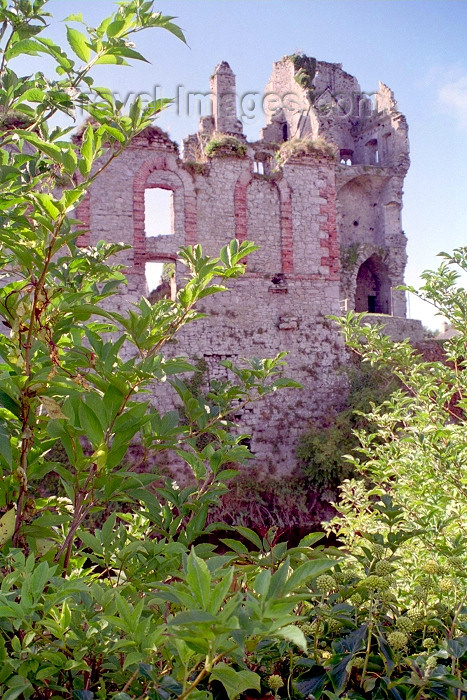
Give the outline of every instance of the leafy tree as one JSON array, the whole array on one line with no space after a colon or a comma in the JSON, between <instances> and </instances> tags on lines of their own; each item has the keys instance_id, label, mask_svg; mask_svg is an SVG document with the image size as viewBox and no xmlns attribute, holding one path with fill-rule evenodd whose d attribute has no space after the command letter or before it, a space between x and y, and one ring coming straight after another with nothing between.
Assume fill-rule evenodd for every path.
<instances>
[{"instance_id":1,"label":"leafy tree","mask_svg":"<svg viewBox=\"0 0 467 700\"><path fill-rule=\"evenodd\" d=\"M153 305L144 298L124 315L107 310L104 302L126 281L121 267L109 261L122 246L100 242L95 248L79 248L80 223L73 213L94 180L164 106L134 101L126 115L109 90L95 85L90 70L97 64L126 64L128 60L144 60L130 41L141 29L164 28L184 40L179 27L144 0L121 2L116 12L95 28L85 25L80 14L68 17L67 51L42 35L48 19L44 0L0 0L0 99L2 122L0 138L0 259L4 273L0 296L0 313L6 332L0 336L0 571L0 691L3 698L163 698L210 698L210 682L220 682L231 699L249 687L260 691L260 675L244 661L264 637L306 649L306 641L294 614L308 583L335 564L307 542L290 551L270 534L263 539L247 528L240 529L253 551L252 555L233 538L225 541L226 554L221 556L199 538L217 526L205 524L209 507L225 489L234 464L244 462L250 455L229 419L238 406L295 383L283 377L283 357L246 362L241 368L227 363L232 381L212 386L206 396L193 392L182 376L197 369L184 358L165 358L161 350L181 326L201 318L194 306L199 299L224 290L224 281L244 273L243 258L256 247L234 241L214 259L205 257L198 246L181 250L180 258L187 268L187 283L174 300L163 299ZM181 489L175 482L138 471L138 465L125 460L132 441L137 438L153 453L170 449L192 469L193 483ZM167 381L178 395L183 410L161 414L149 399L153 381ZM50 80L40 71L25 77L14 72L15 57L45 55L55 63L57 76ZM78 107L91 117L78 144L69 138L70 129L51 125L56 113L73 116ZM41 487L47 478L50 496Z\"/></svg>"}]
</instances>

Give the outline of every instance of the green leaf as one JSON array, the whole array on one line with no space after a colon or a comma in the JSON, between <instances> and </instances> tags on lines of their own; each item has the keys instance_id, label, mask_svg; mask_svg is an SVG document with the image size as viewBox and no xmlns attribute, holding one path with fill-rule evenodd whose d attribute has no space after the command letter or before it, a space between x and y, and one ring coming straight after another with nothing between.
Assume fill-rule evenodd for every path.
<instances>
[{"instance_id":1,"label":"green leaf","mask_svg":"<svg viewBox=\"0 0 467 700\"><path fill-rule=\"evenodd\" d=\"M461 658L464 654L467 648L467 637L461 637L457 639L446 639L444 644L450 656L456 659Z\"/></svg>"},{"instance_id":2,"label":"green leaf","mask_svg":"<svg viewBox=\"0 0 467 700\"><path fill-rule=\"evenodd\" d=\"M289 558L287 558L280 566L276 572L272 576L269 588L268 595L268 599L272 599L277 597L281 597L283 593L285 583L288 575L289 565Z\"/></svg>"},{"instance_id":3,"label":"green leaf","mask_svg":"<svg viewBox=\"0 0 467 700\"><path fill-rule=\"evenodd\" d=\"M39 202L45 213L49 215L55 222L60 214L60 211L55 204L53 199L50 194L40 193L36 193L36 198Z\"/></svg>"},{"instance_id":4,"label":"green leaf","mask_svg":"<svg viewBox=\"0 0 467 700\"><path fill-rule=\"evenodd\" d=\"M299 680L294 684L294 688L299 692L302 697L314 697L318 698L321 697L321 691L328 679L326 671L323 667L315 664L313 664L310 669L303 678L303 680Z\"/></svg>"},{"instance_id":5,"label":"green leaf","mask_svg":"<svg viewBox=\"0 0 467 700\"><path fill-rule=\"evenodd\" d=\"M123 65L127 66L129 65L123 58L108 54L107 54L100 57L95 61L94 65Z\"/></svg>"},{"instance_id":6,"label":"green leaf","mask_svg":"<svg viewBox=\"0 0 467 700\"><path fill-rule=\"evenodd\" d=\"M233 700L239 695L249 689L253 689L260 693L261 687L260 676L256 673L248 670L236 671L230 666L224 662L220 662L213 669L210 676L210 680L217 680L223 685L228 696L229 700Z\"/></svg>"},{"instance_id":7,"label":"green leaf","mask_svg":"<svg viewBox=\"0 0 467 700\"><path fill-rule=\"evenodd\" d=\"M269 589L271 578L271 573L269 569L265 569L258 574L255 579L253 585L254 590L262 597L266 597Z\"/></svg>"},{"instance_id":8,"label":"green leaf","mask_svg":"<svg viewBox=\"0 0 467 700\"><path fill-rule=\"evenodd\" d=\"M31 593L32 593L36 600L43 591L45 586L51 575L53 575L55 568L50 569L48 564L44 561L37 565L32 574L29 580Z\"/></svg>"},{"instance_id":9,"label":"green leaf","mask_svg":"<svg viewBox=\"0 0 467 700\"><path fill-rule=\"evenodd\" d=\"M107 36L110 38L116 37L119 33L125 30L127 23L125 19L114 19L107 27Z\"/></svg>"},{"instance_id":10,"label":"green leaf","mask_svg":"<svg viewBox=\"0 0 467 700\"><path fill-rule=\"evenodd\" d=\"M304 634L301 629L294 625L289 625L279 629L276 633L280 637L292 642L297 646L305 653L307 652L307 642Z\"/></svg>"},{"instance_id":11,"label":"green leaf","mask_svg":"<svg viewBox=\"0 0 467 700\"><path fill-rule=\"evenodd\" d=\"M190 610L177 613L175 617L168 621L170 625L179 626L184 626L197 625L205 623L212 626L216 621L216 616L210 613L200 610Z\"/></svg>"},{"instance_id":12,"label":"green leaf","mask_svg":"<svg viewBox=\"0 0 467 700\"><path fill-rule=\"evenodd\" d=\"M216 614L223 606L227 595L230 589L232 583L234 571L234 567L230 567L224 576L216 585L212 591L210 597L209 612Z\"/></svg>"},{"instance_id":13,"label":"green leaf","mask_svg":"<svg viewBox=\"0 0 467 700\"><path fill-rule=\"evenodd\" d=\"M104 433L98 418L92 409L83 402L80 402L79 409L79 416L82 428L85 430L85 433L94 448L100 446L104 438Z\"/></svg>"},{"instance_id":14,"label":"green leaf","mask_svg":"<svg viewBox=\"0 0 467 700\"><path fill-rule=\"evenodd\" d=\"M86 129L82 140L81 151L81 155L84 161L85 167L80 167L81 173L86 176L90 171L92 166L94 153L94 130L92 125L88 125ZM82 162L79 166L83 166Z\"/></svg>"},{"instance_id":15,"label":"green leaf","mask_svg":"<svg viewBox=\"0 0 467 700\"><path fill-rule=\"evenodd\" d=\"M187 564L187 570L186 581L190 587L191 591L200 607L204 610L208 610L210 596L211 578L209 570L204 560L199 558L192 549L188 557Z\"/></svg>"},{"instance_id":16,"label":"green leaf","mask_svg":"<svg viewBox=\"0 0 467 700\"><path fill-rule=\"evenodd\" d=\"M0 546L2 546L11 539L14 533L15 528L16 512L16 507L13 507L3 514L0 520Z\"/></svg>"},{"instance_id":17,"label":"green leaf","mask_svg":"<svg viewBox=\"0 0 467 700\"><path fill-rule=\"evenodd\" d=\"M84 34L77 30L68 26L67 27L67 39L70 46L76 55L82 60L86 63L88 63L90 59L91 52L88 43L88 38Z\"/></svg>"},{"instance_id":18,"label":"green leaf","mask_svg":"<svg viewBox=\"0 0 467 700\"><path fill-rule=\"evenodd\" d=\"M306 582L318 576L332 568L335 564L335 561L323 557L321 558L308 561L299 566L292 574L287 581L284 587L284 596L301 586Z\"/></svg>"},{"instance_id":19,"label":"green leaf","mask_svg":"<svg viewBox=\"0 0 467 700\"><path fill-rule=\"evenodd\" d=\"M8 429L6 425L0 420L0 455L3 459L7 466L12 467L12 453L10 439L10 434Z\"/></svg>"},{"instance_id":20,"label":"green leaf","mask_svg":"<svg viewBox=\"0 0 467 700\"><path fill-rule=\"evenodd\" d=\"M261 540L259 536L255 532L249 528L242 526L236 526L236 531L256 546L256 547L260 552L263 549Z\"/></svg>"},{"instance_id":21,"label":"green leaf","mask_svg":"<svg viewBox=\"0 0 467 700\"><path fill-rule=\"evenodd\" d=\"M105 125L105 132L107 133L121 143L125 143L125 138L124 134L116 128L111 126Z\"/></svg>"},{"instance_id":22,"label":"green leaf","mask_svg":"<svg viewBox=\"0 0 467 700\"><path fill-rule=\"evenodd\" d=\"M248 550L246 546L241 542L237 540L229 538L222 538L220 541L232 550L238 554L247 554Z\"/></svg>"},{"instance_id":23,"label":"green leaf","mask_svg":"<svg viewBox=\"0 0 467 700\"><path fill-rule=\"evenodd\" d=\"M36 135L22 130L18 130L18 134L22 137L21 138L27 141L58 163L62 164L62 152L59 146L50 142L45 141Z\"/></svg>"},{"instance_id":24,"label":"green leaf","mask_svg":"<svg viewBox=\"0 0 467 700\"><path fill-rule=\"evenodd\" d=\"M33 102L44 103L46 99L46 93L42 90L38 88L30 88L21 94L19 101L21 102L26 101Z\"/></svg>"},{"instance_id":25,"label":"green leaf","mask_svg":"<svg viewBox=\"0 0 467 700\"><path fill-rule=\"evenodd\" d=\"M180 449L176 451L190 466L196 479L201 479L205 477L206 473L206 468L203 462L196 454Z\"/></svg>"},{"instance_id":26,"label":"green leaf","mask_svg":"<svg viewBox=\"0 0 467 700\"><path fill-rule=\"evenodd\" d=\"M32 687L30 682L26 677L19 675L15 675L8 680L7 684L9 688L2 696L3 700L14 700L20 696L21 694L31 690Z\"/></svg>"},{"instance_id":27,"label":"green leaf","mask_svg":"<svg viewBox=\"0 0 467 700\"><path fill-rule=\"evenodd\" d=\"M108 51L108 55L123 56L127 58L131 58L145 62L149 63L145 57L138 52L133 49L129 48L125 46L119 46L115 47L111 47Z\"/></svg>"},{"instance_id":28,"label":"green leaf","mask_svg":"<svg viewBox=\"0 0 467 700\"><path fill-rule=\"evenodd\" d=\"M94 694L92 691L84 690L73 690L73 694L72 696L73 700L94 700ZM132 700L124 693L119 693L118 695L122 696L120 700L128 700L126 699ZM118 696L113 696L114 700Z\"/></svg>"},{"instance_id":29,"label":"green leaf","mask_svg":"<svg viewBox=\"0 0 467 700\"><path fill-rule=\"evenodd\" d=\"M6 59L9 60L16 57L24 54L29 55L37 55L44 50L43 46L39 43L31 39L23 39L23 40L15 42L7 51L5 55Z\"/></svg>"},{"instance_id":30,"label":"green leaf","mask_svg":"<svg viewBox=\"0 0 467 700\"><path fill-rule=\"evenodd\" d=\"M82 13L75 13L67 16L64 20L66 22L70 21L83 22L83 17Z\"/></svg>"},{"instance_id":31,"label":"green leaf","mask_svg":"<svg viewBox=\"0 0 467 700\"><path fill-rule=\"evenodd\" d=\"M319 541L325 537L325 533L321 532L317 532L313 533L309 533L299 541L298 547L312 547Z\"/></svg>"}]
</instances>

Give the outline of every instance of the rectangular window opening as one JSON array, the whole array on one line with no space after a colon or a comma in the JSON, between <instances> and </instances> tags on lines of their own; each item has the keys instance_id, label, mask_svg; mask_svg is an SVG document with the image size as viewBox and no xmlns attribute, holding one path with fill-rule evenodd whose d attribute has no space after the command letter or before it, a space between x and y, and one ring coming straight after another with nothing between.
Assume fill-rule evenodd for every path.
<instances>
[{"instance_id":1,"label":"rectangular window opening","mask_svg":"<svg viewBox=\"0 0 467 700\"><path fill-rule=\"evenodd\" d=\"M170 235L174 233L173 191L162 188L156 187L145 188L144 196L145 218L145 231L146 237L152 237L164 235Z\"/></svg>"},{"instance_id":2,"label":"rectangular window opening","mask_svg":"<svg viewBox=\"0 0 467 700\"><path fill-rule=\"evenodd\" d=\"M175 300L177 291L176 282L175 260L167 260L165 261L154 261L145 263L145 272L147 287L147 298L152 304L162 299L170 299Z\"/></svg>"}]
</instances>

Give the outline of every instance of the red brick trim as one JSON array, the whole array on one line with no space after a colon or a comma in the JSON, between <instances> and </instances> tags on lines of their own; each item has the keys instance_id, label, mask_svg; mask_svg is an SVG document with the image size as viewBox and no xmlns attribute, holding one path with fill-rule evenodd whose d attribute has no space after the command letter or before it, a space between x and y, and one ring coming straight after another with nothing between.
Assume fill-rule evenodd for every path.
<instances>
[{"instance_id":1,"label":"red brick trim","mask_svg":"<svg viewBox=\"0 0 467 700\"><path fill-rule=\"evenodd\" d=\"M333 182L328 182L327 186L323 189L319 191L319 196L326 200L326 204L320 204L320 214L326 216L326 222L323 222L320 229L326 233L326 238L320 239L320 245L324 250L321 259L321 265L329 267L329 273L325 278L331 281L339 279L339 251L337 231L336 190Z\"/></svg>"},{"instance_id":2,"label":"red brick trim","mask_svg":"<svg viewBox=\"0 0 467 700\"><path fill-rule=\"evenodd\" d=\"M292 207L291 187L284 181L278 189L280 201L280 216L281 238L281 256L282 272L286 274L293 274L294 270L294 262L293 257L294 253Z\"/></svg>"},{"instance_id":3,"label":"red brick trim","mask_svg":"<svg viewBox=\"0 0 467 700\"><path fill-rule=\"evenodd\" d=\"M289 277L288 281L289 287L291 283L297 281L320 281L327 280L328 278L319 273L297 273L292 276L294 277ZM260 272L251 272L247 271L242 279L242 280L249 279L265 279L264 273ZM264 280L269 284L271 282L268 280ZM333 278L331 281L335 281Z\"/></svg>"},{"instance_id":4,"label":"red brick trim","mask_svg":"<svg viewBox=\"0 0 467 700\"><path fill-rule=\"evenodd\" d=\"M185 243L186 246L194 246L197 242L197 202L195 192L188 192L186 187L184 191L185 201Z\"/></svg>"},{"instance_id":5,"label":"red brick trim","mask_svg":"<svg viewBox=\"0 0 467 700\"><path fill-rule=\"evenodd\" d=\"M251 170L242 172L236 183L234 193L235 230L236 237L239 242L242 242L246 240L248 235L247 212L247 187L251 184L253 177Z\"/></svg>"},{"instance_id":6,"label":"red brick trim","mask_svg":"<svg viewBox=\"0 0 467 700\"><path fill-rule=\"evenodd\" d=\"M133 183L133 214L134 236L133 242L134 256L134 268L144 267L146 247L145 222L145 204L144 200L145 186L148 177L151 172L155 170L165 170L167 166L166 158L162 156L156 156L151 159L143 163L135 175Z\"/></svg>"}]
</instances>

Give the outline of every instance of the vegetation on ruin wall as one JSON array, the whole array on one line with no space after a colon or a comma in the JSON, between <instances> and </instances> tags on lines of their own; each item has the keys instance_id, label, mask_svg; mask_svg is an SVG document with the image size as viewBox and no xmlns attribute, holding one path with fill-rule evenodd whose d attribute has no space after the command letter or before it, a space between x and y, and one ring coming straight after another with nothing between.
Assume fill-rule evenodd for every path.
<instances>
[{"instance_id":1,"label":"vegetation on ruin wall","mask_svg":"<svg viewBox=\"0 0 467 700\"><path fill-rule=\"evenodd\" d=\"M216 132L206 145L205 148L205 153L208 157L219 156L233 156L243 158L247 152L247 145L241 140L236 137L229 134L225 134Z\"/></svg>"},{"instance_id":2,"label":"vegetation on ruin wall","mask_svg":"<svg viewBox=\"0 0 467 700\"><path fill-rule=\"evenodd\" d=\"M0 693L4 700L104 699L205 700L256 694L287 698L460 698L466 696L465 518L465 387L466 299L448 268L427 276L425 292L461 333L449 344L450 365L415 362L409 345L392 343L351 316L342 324L349 343L370 364L392 368L403 388L370 414L373 432L360 434L362 459L353 458L353 466L366 480L345 483L339 517L327 527L343 541L343 549L321 549L321 534L309 534L294 548L279 540L276 528L259 534L246 526L234 526L222 539L222 550L207 543L217 524L206 524L209 510L226 491L232 464L245 462L250 454L230 422L231 410L295 382L283 378L283 356L229 367L233 382L213 383L205 397L183 380L198 369L182 358L164 358L163 347L183 324L200 320L195 301L224 289L224 281L244 273L243 259L255 246L233 242L215 259L204 258L198 246L180 251L189 279L174 301L164 299L152 305L144 299L124 316L104 309L103 301L125 282L121 269L108 261L119 246L105 244L79 249L73 212L100 171L149 123L161 105L133 104L127 116L109 92L92 84L90 65L142 59L128 41L142 28L164 28L183 38L179 28L142 0L125 3L96 29L69 27L67 52L41 36L47 17L42 0L0 0L2 54L0 100L4 114L23 113L29 121L5 119L1 135L0 254L4 277L0 295L0 313L7 334L0 336L1 373L0 410ZM193 470L193 482L184 488L125 463L125 454L137 433L151 454L171 449ZM78 104L94 118L79 144L69 142L67 129L48 127L56 112L71 114ZM39 72L28 78L14 74L15 57L44 54L56 62L58 78L48 80ZM162 414L149 401L150 386L160 380L179 395L181 410ZM467 270L467 252L459 251L452 259ZM52 486L52 496L40 495L44 479Z\"/></svg>"},{"instance_id":3,"label":"vegetation on ruin wall","mask_svg":"<svg viewBox=\"0 0 467 700\"><path fill-rule=\"evenodd\" d=\"M335 147L322 137L314 139L300 139L296 138L281 144L275 156L277 160L281 165L291 158L306 155L321 155L332 158L336 157Z\"/></svg>"},{"instance_id":4,"label":"vegetation on ruin wall","mask_svg":"<svg viewBox=\"0 0 467 700\"><path fill-rule=\"evenodd\" d=\"M316 59L312 57L308 57L301 53L296 53L288 57L294 65L294 79L300 87L306 90L307 96L310 102L313 103L314 99L314 89L313 84L316 73Z\"/></svg>"},{"instance_id":5,"label":"vegetation on ruin wall","mask_svg":"<svg viewBox=\"0 0 467 700\"><path fill-rule=\"evenodd\" d=\"M300 438L297 450L297 456L299 460L299 473L309 489L323 488L334 489L354 472L354 465L345 457L359 447L358 432L373 433L377 425L370 418L373 405L380 405L389 398L398 384L390 370L376 369L352 357L347 370L349 387L345 408L312 425Z\"/></svg>"}]
</instances>

